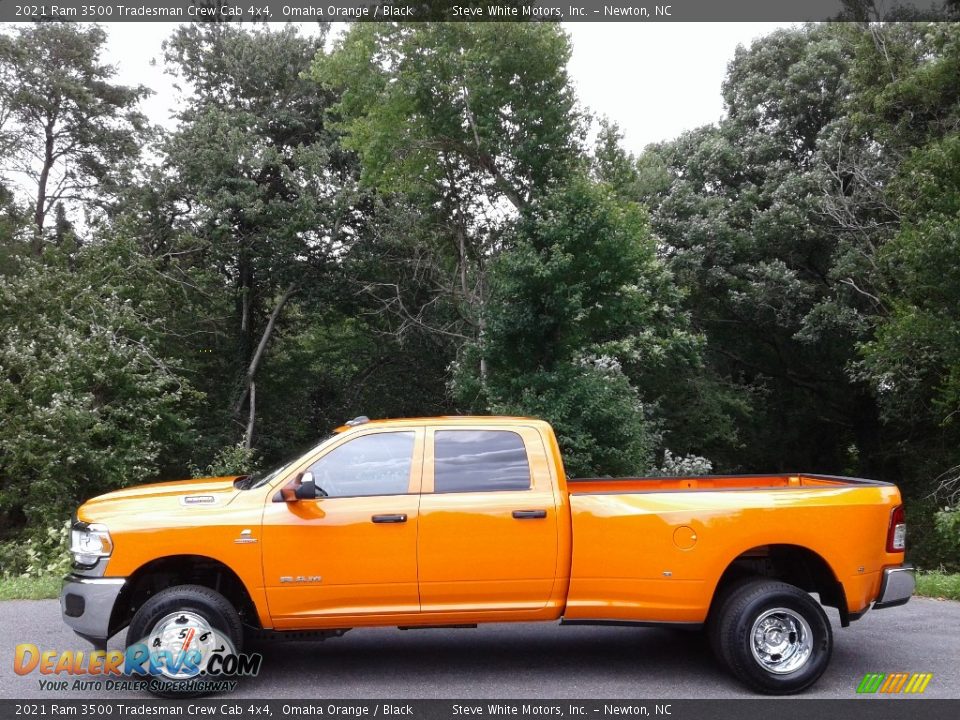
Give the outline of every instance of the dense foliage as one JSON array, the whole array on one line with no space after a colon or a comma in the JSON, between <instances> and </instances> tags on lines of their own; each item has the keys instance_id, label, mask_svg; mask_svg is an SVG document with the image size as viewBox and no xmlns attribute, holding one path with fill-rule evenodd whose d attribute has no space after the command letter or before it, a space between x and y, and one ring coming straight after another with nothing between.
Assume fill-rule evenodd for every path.
<instances>
[{"instance_id":1,"label":"dense foliage","mask_svg":"<svg viewBox=\"0 0 960 720\"><path fill-rule=\"evenodd\" d=\"M277 462L356 414L384 417L464 412L534 414L555 423L571 474L802 470L872 476L899 483L909 499L919 561L957 567L960 490L960 25L945 23L823 24L775 32L736 52L722 88L727 110L722 120L630 156L611 122L597 123L579 106L567 75L571 41L555 23L356 24L333 42L326 33L217 24L180 27L166 42L164 61L183 89L176 125L168 131L148 127L137 106L148 90L117 85L101 57L106 35L97 27L47 23L0 36L0 524L5 534L33 533L33 547L46 547L71 508L88 496L133 483L196 474L235 472Z\"/></svg>"}]
</instances>

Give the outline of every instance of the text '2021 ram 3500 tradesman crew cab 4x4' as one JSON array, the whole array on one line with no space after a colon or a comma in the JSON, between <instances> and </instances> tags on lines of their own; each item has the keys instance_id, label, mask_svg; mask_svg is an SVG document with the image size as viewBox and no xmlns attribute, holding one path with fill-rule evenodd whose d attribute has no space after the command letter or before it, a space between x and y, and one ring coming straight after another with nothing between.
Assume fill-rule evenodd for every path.
<instances>
[{"instance_id":1,"label":"text '2021 ram 3500 tradesman crew cab 4x4'","mask_svg":"<svg viewBox=\"0 0 960 720\"><path fill-rule=\"evenodd\" d=\"M239 649L245 626L279 636L313 630L319 638L366 626L460 626L491 622L636 623L705 628L717 657L737 678L758 691L783 695L807 688L823 673L832 652L832 629L821 604L837 609L843 627L869 610L907 603L915 587L912 569L904 565L904 516L898 488L888 483L818 475L778 475L576 479L566 477L554 431L547 423L529 418L450 417L375 421L359 418L292 462L263 475L159 483L115 491L80 506L73 534L74 569L60 594L64 619L77 633L103 648L111 636L128 626L128 643L152 636L154 645L182 651L185 628L192 639L212 627ZM185 626L167 633L172 617Z\"/></svg>"}]
</instances>

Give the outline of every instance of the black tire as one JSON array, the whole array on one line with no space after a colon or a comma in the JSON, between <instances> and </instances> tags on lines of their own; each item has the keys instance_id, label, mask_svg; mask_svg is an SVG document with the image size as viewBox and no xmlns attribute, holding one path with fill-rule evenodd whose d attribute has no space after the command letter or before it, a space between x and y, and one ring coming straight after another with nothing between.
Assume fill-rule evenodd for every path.
<instances>
[{"instance_id":1,"label":"black tire","mask_svg":"<svg viewBox=\"0 0 960 720\"><path fill-rule=\"evenodd\" d=\"M179 585L164 590L154 595L139 608L131 620L127 635L127 646L138 642L149 636L158 622L169 615L181 612L189 612L201 617L213 629L230 641L233 650L238 653L242 651L243 633L242 623L236 609L223 595L207 587L196 585ZM148 692L160 697L198 697L208 693L185 690L162 691L151 687Z\"/></svg>"},{"instance_id":2,"label":"black tire","mask_svg":"<svg viewBox=\"0 0 960 720\"><path fill-rule=\"evenodd\" d=\"M753 689L766 694L785 695L801 692L816 682L826 669L832 653L833 642L830 624L820 604L800 588L786 583L764 579L753 579L733 585L719 608L711 643L715 642L720 659L736 678Z\"/></svg>"},{"instance_id":3,"label":"black tire","mask_svg":"<svg viewBox=\"0 0 960 720\"><path fill-rule=\"evenodd\" d=\"M712 653L719 663L725 668L729 667L729 659L725 656L724 649L720 636L721 618L725 615L728 602L730 598L738 589L746 584L765 579L760 576L747 576L728 581L720 587L712 603L705 625L706 636Z\"/></svg>"}]
</instances>

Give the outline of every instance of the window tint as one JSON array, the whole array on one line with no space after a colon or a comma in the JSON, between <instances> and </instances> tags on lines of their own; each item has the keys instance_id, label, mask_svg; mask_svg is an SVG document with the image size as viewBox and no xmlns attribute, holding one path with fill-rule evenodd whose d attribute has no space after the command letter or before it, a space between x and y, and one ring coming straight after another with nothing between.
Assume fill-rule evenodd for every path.
<instances>
[{"instance_id":1,"label":"window tint","mask_svg":"<svg viewBox=\"0 0 960 720\"><path fill-rule=\"evenodd\" d=\"M331 497L364 496L408 493L415 432L388 432L361 436L332 450L311 466L308 470L313 473L316 484Z\"/></svg>"},{"instance_id":2,"label":"window tint","mask_svg":"<svg viewBox=\"0 0 960 720\"><path fill-rule=\"evenodd\" d=\"M524 490L530 488L530 472L526 452L521 438L517 433L506 431L486 431L457 430L453 431L436 431L435 438L434 492L439 493L511 490Z\"/></svg>"}]
</instances>

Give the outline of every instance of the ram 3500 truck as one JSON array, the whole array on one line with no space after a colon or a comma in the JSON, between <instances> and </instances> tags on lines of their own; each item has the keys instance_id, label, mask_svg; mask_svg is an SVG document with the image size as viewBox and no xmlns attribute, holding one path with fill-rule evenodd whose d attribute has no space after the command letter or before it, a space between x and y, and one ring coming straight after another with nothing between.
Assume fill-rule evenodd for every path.
<instances>
[{"instance_id":1,"label":"ram 3500 truck","mask_svg":"<svg viewBox=\"0 0 960 720\"><path fill-rule=\"evenodd\" d=\"M128 646L141 639L175 653L213 629L239 649L245 631L326 638L361 626L437 627L499 622L654 624L705 629L718 660L746 685L764 693L789 694L808 688L823 673L832 653L832 630L822 606L835 608L844 627L869 610L907 603L915 587L912 569L904 564L905 518L898 488L884 482L806 474L734 476L573 479L566 477L555 434L545 421L509 417L446 417L376 421L359 418L293 461L261 475L160 483L120 490L90 500L78 509L71 542L75 564L61 591L62 617L77 633L103 649L111 636L128 626Z\"/></svg>"}]
</instances>

